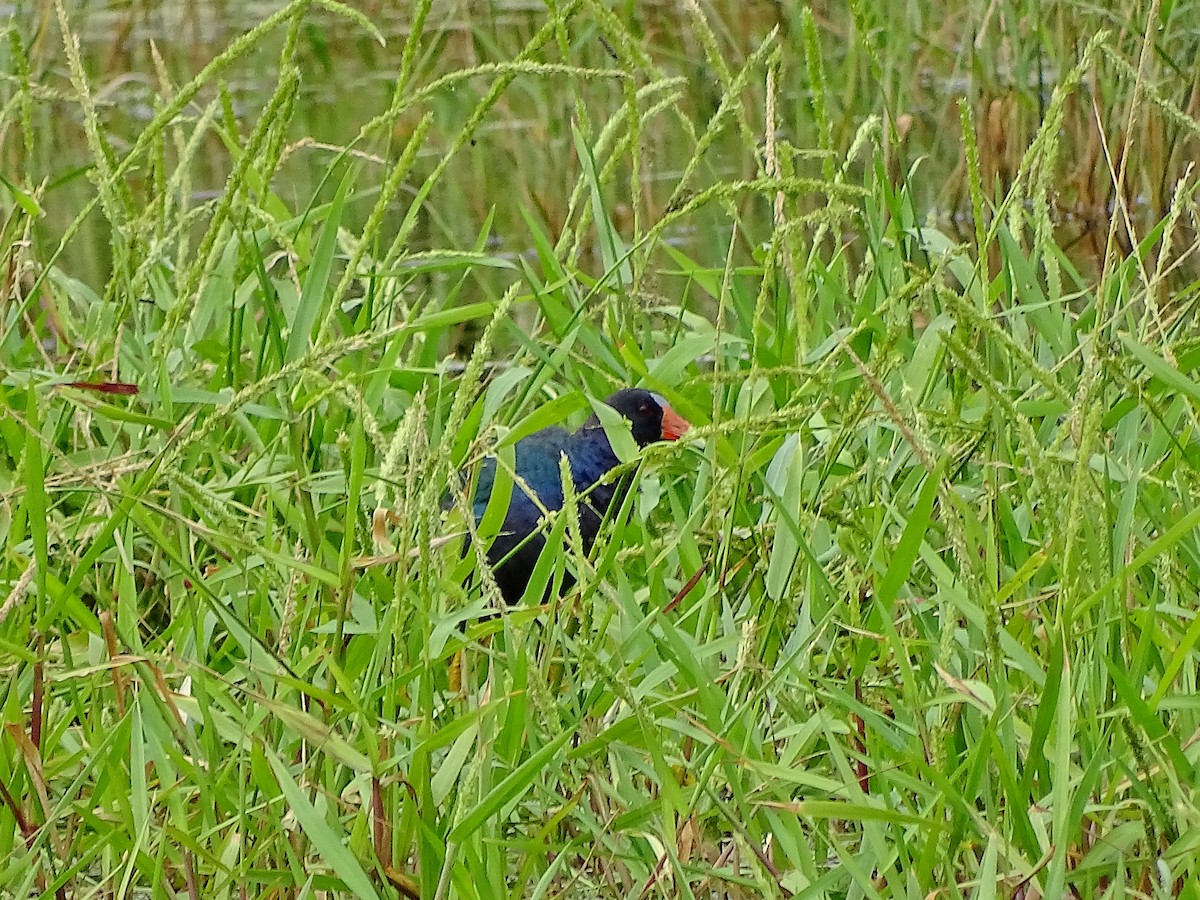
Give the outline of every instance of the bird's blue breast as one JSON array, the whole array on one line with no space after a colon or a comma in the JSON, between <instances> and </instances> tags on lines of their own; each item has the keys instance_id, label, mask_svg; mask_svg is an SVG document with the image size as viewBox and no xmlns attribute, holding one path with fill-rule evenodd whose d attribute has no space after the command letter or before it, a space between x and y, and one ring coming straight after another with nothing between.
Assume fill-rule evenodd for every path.
<instances>
[{"instance_id":1,"label":"bird's blue breast","mask_svg":"<svg viewBox=\"0 0 1200 900\"><path fill-rule=\"evenodd\" d=\"M572 477L576 491L581 494L589 490L619 463L602 428L597 427L583 429L570 437L566 449L571 465Z\"/></svg>"}]
</instances>

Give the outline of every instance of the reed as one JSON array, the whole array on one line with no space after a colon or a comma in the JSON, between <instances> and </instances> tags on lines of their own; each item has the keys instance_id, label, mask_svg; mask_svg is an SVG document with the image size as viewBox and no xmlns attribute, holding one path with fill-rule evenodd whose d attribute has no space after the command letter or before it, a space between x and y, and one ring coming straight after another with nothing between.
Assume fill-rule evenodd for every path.
<instances>
[{"instance_id":1,"label":"reed","mask_svg":"<svg viewBox=\"0 0 1200 900\"><path fill-rule=\"evenodd\" d=\"M8 25L0 103L3 292L0 296L0 788L0 882L10 896L807 896L1186 896L1200 885L1194 850L1198 543L1195 139L1194 4L1058 8L1012 1L970 11L929 2L797 10L713 4L492 3L471 19L430 1L408 14L297 0L258 22L235 22L233 7L136 3L100 23L112 46L96 44L97 7L29 2ZM696 426L684 440L644 451L637 497L596 548L576 591L546 607L493 608L490 591L462 586L481 560L459 552L466 510L441 504L455 474L539 427L585 415L587 400L634 381L660 392ZM138 35L168 24L173 38L151 46Z\"/></svg>"}]
</instances>

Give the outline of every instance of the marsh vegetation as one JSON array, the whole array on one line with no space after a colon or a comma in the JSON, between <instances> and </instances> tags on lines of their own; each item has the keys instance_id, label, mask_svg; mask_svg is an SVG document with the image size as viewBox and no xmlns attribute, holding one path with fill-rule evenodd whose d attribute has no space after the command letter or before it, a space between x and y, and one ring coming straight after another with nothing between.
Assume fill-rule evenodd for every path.
<instances>
[{"instance_id":1,"label":"marsh vegetation","mask_svg":"<svg viewBox=\"0 0 1200 900\"><path fill-rule=\"evenodd\" d=\"M100 4L19 0L7 7L0 100L0 698L0 887L12 897L1170 897L1200 890L1197 810L1200 334L1198 327L1199 4L948 3L522 2ZM589 557L566 551L554 562L579 582L561 601L505 608L489 588L463 588L477 559L459 553L463 511L442 509L453 476L548 423L579 424L595 400L628 383L650 387L694 425L681 440L642 451L637 491Z\"/></svg>"}]
</instances>

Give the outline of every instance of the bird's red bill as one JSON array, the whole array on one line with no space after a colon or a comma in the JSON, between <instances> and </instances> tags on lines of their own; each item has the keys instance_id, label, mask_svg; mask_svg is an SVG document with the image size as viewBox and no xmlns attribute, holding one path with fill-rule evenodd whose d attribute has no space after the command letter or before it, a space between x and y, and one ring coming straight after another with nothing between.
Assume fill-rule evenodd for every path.
<instances>
[{"instance_id":1,"label":"bird's red bill","mask_svg":"<svg viewBox=\"0 0 1200 900\"><path fill-rule=\"evenodd\" d=\"M663 413L661 431L664 440L676 440L683 436L691 427L690 423L668 406L663 406Z\"/></svg>"}]
</instances>

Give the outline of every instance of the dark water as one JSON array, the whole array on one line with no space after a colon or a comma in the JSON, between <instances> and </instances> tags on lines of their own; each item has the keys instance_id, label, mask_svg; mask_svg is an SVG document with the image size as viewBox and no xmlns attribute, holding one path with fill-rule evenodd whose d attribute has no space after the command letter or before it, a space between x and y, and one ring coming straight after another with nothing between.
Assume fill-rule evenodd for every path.
<instances>
[{"instance_id":1,"label":"dark water","mask_svg":"<svg viewBox=\"0 0 1200 900\"><path fill-rule=\"evenodd\" d=\"M833 4L814 7L826 70L835 152L846 152L857 128L869 115L888 116L900 125L901 141L886 149L888 173L906 188L915 220L928 218L955 238L971 233L958 120L960 96L975 109L986 185L1001 190L1012 179L1061 69L1050 54L991 53L964 40L970 21L951 27L935 6L878 11L880 29L869 35L881 63L897 67L878 76L845 9ZM487 246L499 255L528 253L533 243L523 212L529 211L555 239L567 218L567 203L580 171L570 124L583 108L593 135L618 111L624 95L615 79L519 75L454 159L426 201L413 247L473 247L489 214L495 218ZM184 84L229 43L280 8L276 3L211 2L73 6L71 16L107 139L118 156L129 149L166 95ZM319 8L309 12L298 37L301 89L288 135L290 148L271 187L293 211L303 210L315 194L336 152L390 104L412 22L409 3L357 3L355 7L385 39L382 44L362 25ZM33 149L26 155L10 121L3 150L5 165L29 186L50 179L38 232L44 258L95 191L84 170L91 159L59 29L49 4L21 3L11 7L40 88L32 109ZM418 91L455 69L513 59L548 17L543 2L438 1L425 25L409 91ZM702 6L727 64L735 72L772 27L780 28L783 61L776 101L779 137L804 150L819 146L800 31L799 5L723 0ZM686 79L677 108L698 134L721 102L720 80L705 60L700 34L679 3L638 2L612 6L662 75ZM1064 242L1085 261L1102 251L1114 202L1103 181L1106 170L1086 92L1063 127L1063 177L1053 202ZM423 114L432 113L434 123L394 211L399 222L422 179L442 160L494 75L448 85L413 104L388 127L359 144L362 189L380 180ZM663 112L642 124L641 229L663 214L693 144L677 117ZM1175 176L1198 154L1195 139L1148 122L1161 133L1155 146L1135 146L1126 199L1147 222L1162 216ZM282 29L262 41L223 75L233 117L244 141L277 81ZM58 263L73 276L99 288L108 275L108 228L97 210L83 225ZM694 256L719 266L732 230L725 210L713 203L666 236ZM755 176L759 163L735 124L707 150L695 185ZM234 161L226 145L215 131L207 135L189 170L194 204L219 195ZM604 72L615 64L597 24L577 15L570 26L567 63ZM771 232L769 203L749 198L738 204L744 255ZM633 224L626 159L608 199L617 229L630 235ZM754 75L742 95L751 133L761 133L766 96L762 76ZM209 84L185 113L184 136L217 89ZM374 198L353 203L345 223L353 229L363 221ZM135 193L152 191L143 170L130 176ZM821 175L818 161L800 159L797 174ZM563 60L553 40L537 58L550 63ZM860 184L872 156L869 151L851 169ZM164 92L155 63L156 52L172 85ZM826 199L816 193L800 206L817 209Z\"/></svg>"}]
</instances>

